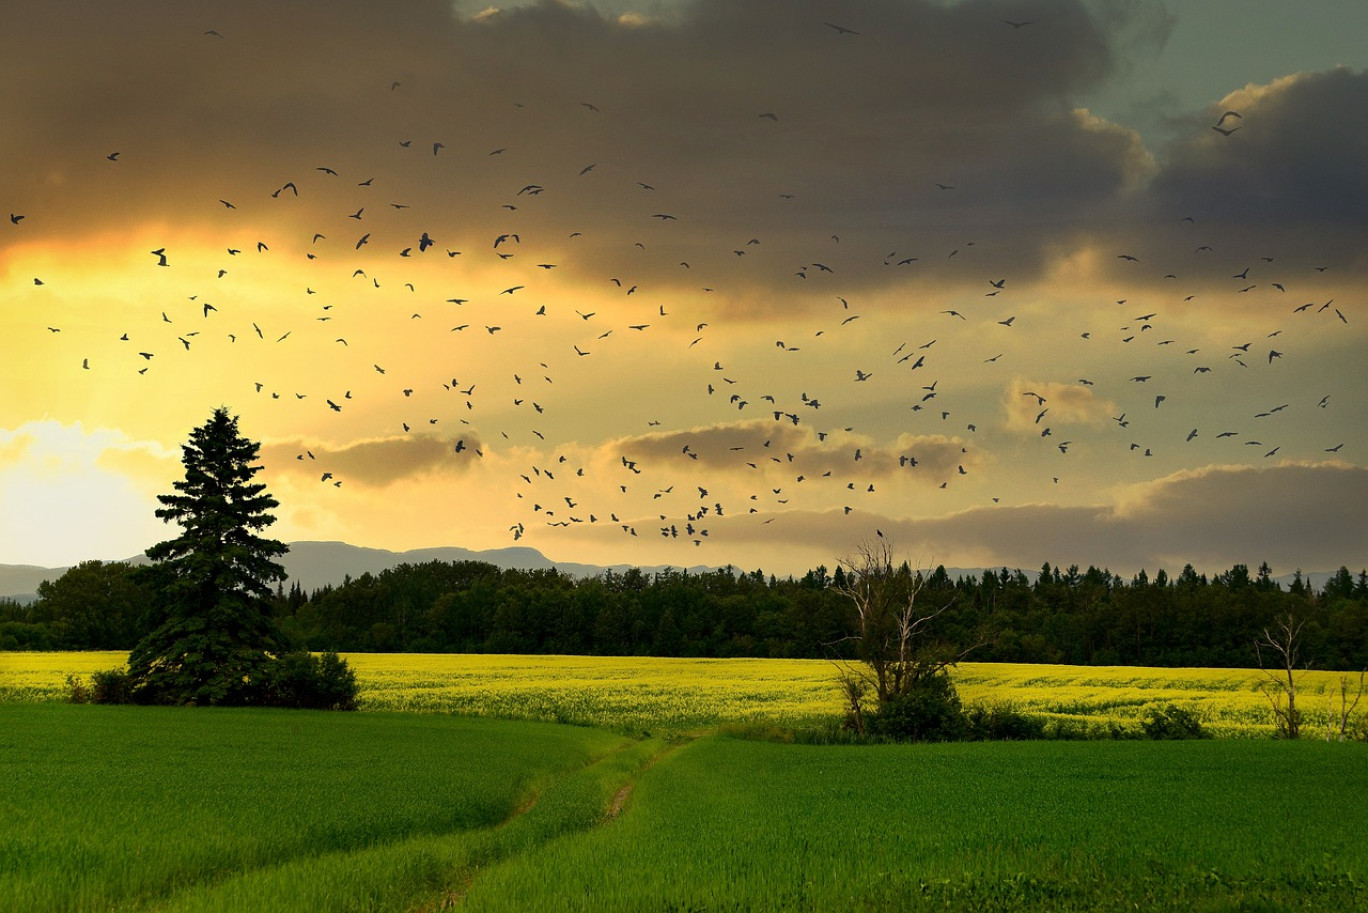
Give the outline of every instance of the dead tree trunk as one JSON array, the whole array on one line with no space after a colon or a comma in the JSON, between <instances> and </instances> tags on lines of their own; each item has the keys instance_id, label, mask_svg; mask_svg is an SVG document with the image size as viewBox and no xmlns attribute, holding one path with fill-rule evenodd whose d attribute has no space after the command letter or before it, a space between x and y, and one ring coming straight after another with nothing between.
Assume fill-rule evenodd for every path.
<instances>
[{"instance_id":1,"label":"dead tree trunk","mask_svg":"<svg viewBox=\"0 0 1368 913\"><path fill-rule=\"evenodd\" d=\"M1355 713L1368 685L1368 669L1360 672L1357 689L1351 692L1351 678L1347 675L1342 675L1339 680L1339 707L1337 711L1333 706L1334 694L1327 695L1327 721L1326 740L1330 742L1337 731L1338 741L1346 741L1349 736L1349 732Z\"/></svg>"},{"instance_id":2,"label":"dead tree trunk","mask_svg":"<svg viewBox=\"0 0 1368 913\"><path fill-rule=\"evenodd\" d=\"M1266 627L1255 641L1256 654L1261 669L1270 680L1260 683L1260 690L1270 702L1280 732L1290 739L1299 738L1302 719L1297 704L1297 687L1300 669L1299 656L1301 634L1305 621L1297 618L1289 612L1278 616L1271 627ZM1276 665L1273 669L1265 664L1265 652Z\"/></svg>"},{"instance_id":3,"label":"dead tree trunk","mask_svg":"<svg viewBox=\"0 0 1368 913\"><path fill-rule=\"evenodd\" d=\"M926 580L904 563L894 564L892 545L882 536L876 542L860 544L854 557L841 560L844 582L837 589L852 600L856 613L856 629L849 639L857 643L856 655L864 669L842 668L840 677L844 691L856 694L855 679L865 683L880 704L908 693L924 680L954 665L965 654L929 638L932 621L950 608L950 603L927 607L919 600Z\"/></svg>"}]
</instances>

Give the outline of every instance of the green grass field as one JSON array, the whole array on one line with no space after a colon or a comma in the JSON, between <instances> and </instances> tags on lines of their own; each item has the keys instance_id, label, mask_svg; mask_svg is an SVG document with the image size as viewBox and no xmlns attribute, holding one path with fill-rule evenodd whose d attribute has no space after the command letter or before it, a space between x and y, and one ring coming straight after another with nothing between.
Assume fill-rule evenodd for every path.
<instances>
[{"instance_id":1,"label":"green grass field","mask_svg":"<svg viewBox=\"0 0 1368 913\"><path fill-rule=\"evenodd\" d=\"M57 704L0 704L0 909L10 911L137 909L215 909L247 880L268 897L295 896L282 885L314 883L322 906L288 903L276 909L362 909L403 908L414 893L441 884L477 835L510 819L530 800L594 762L640 746L601 730L544 724L399 714L334 714L256 710L88 707ZM265 909L254 903L224 909Z\"/></svg>"},{"instance_id":2,"label":"green grass field","mask_svg":"<svg viewBox=\"0 0 1368 913\"><path fill-rule=\"evenodd\" d=\"M0 911L158 910L662 910L1368 910L1368 745L1349 743L1252 741L995 743L906 746L801 746L706 735L683 743L629 738L598 729L445 715L112 707L0 703Z\"/></svg>"},{"instance_id":3,"label":"green grass field","mask_svg":"<svg viewBox=\"0 0 1368 913\"><path fill-rule=\"evenodd\" d=\"M481 878L467 900L470 911L563 910L596 911L697 910L1081 910L1368 909L1368 753L1363 746L1265 742L1111 743L1002 743L872 747L796 746L712 738L688 746L643 777L628 812L616 826L553 842Z\"/></svg>"}]
</instances>

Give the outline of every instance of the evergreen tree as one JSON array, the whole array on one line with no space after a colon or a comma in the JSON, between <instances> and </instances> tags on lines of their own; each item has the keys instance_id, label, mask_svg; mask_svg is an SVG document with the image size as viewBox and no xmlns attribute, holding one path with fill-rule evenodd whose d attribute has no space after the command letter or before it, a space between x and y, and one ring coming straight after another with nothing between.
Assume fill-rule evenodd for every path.
<instances>
[{"instance_id":1,"label":"evergreen tree","mask_svg":"<svg viewBox=\"0 0 1368 913\"><path fill-rule=\"evenodd\" d=\"M272 584L287 577L283 567L274 560L288 551L286 544L258 535L276 519L269 512L279 504L260 483L254 483L259 445L239 435L236 419L220 406L205 425L194 429L182 452L186 478L173 484L177 494L160 495L156 517L180 525L181 535L151 547L146 554L155 563L147 570L155 595L153 629L133 648L128 667L136 692L145 700L170 703L247 704L273 658L284 650L283 640L270 616Z\"/></svg>"}]
</instances>

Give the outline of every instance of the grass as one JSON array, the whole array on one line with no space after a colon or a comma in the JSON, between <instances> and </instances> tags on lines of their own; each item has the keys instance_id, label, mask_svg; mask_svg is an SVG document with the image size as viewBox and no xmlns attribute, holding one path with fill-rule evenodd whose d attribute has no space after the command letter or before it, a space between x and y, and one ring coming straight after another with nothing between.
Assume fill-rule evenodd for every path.
<instances>
[{"instance_id":1,"label":"grass","mask_svg":"<svg viewBox=\"0 0 1368 913\"><path fill-rule=\"evenodd\" d=\"M1006 743L906 746L795 746L712 737L687 746L643 776L626 815L610 827L548 843L481 876L463 908L484 913L519 910L586 911L1110 910L1368 910L1368 844L1368 749L1361 745L1274 742L1102 743Z\"/></svg>"},{"instance_id":2,"label":"grass","mask_svg":"<svg viewBox=\"0 0 1368 913\"><path fill-rule=\"evenodd\" d=\"M268 869L287 875L301 866L314 881L319 858L342 870L352 864L348 857L414 840L487 830L511 818L520 807L552 783L629 743L610 733L591 729L418 715L8 704L0 706L0 806L5 824L0 836L0 909L33 911L103 909L150 904L204 884L232 883ZM422 865L401 891L422 881ZM423 854L403 853L420 864Z\"/></svg>"},{"instance_id":3,"label":"grass","mask_svg":"<svg viewBox=\"0 0 1368 913\"><path fill-rule=\"evenodd\" d=\"M1050 742L931 745L797 745L712 736L646 738L590 728L450 715L80 706L50 701L0 705L0 911L363 911L465 909L478 911L1079 910L1368 910L1368 744L1314 741Z\"/></svg>"},{"instance_id":4,"label":"grass","mask_svg":"<svg viewBox=\"0 0 1368 913\"><path fill-rule=\"evenodd\" d=\"M418 711L569 722L628 731L691 731L737 723L770 724L795 728L816 727L841 715L841 704L832 663L812 660L786 660L442 654L352 654L347 657L358 675L363 710ZM1266 737L1274 731L1273 713L1258 686L1265 678L1259 670L1064 666L964 663L953 674L965 705L1002 703L1081 733L1106 734L1112 727L1136 732L1151 708L1171 703L1195 713L1217 737ZM0 653L0 701L61 699L66 676L122 665L124 653L9 653ZM1299 683L1307 735L1323 734L1329 699L1339 684L1340 673L1306 672Z\"/></svg>"}]
</instances>

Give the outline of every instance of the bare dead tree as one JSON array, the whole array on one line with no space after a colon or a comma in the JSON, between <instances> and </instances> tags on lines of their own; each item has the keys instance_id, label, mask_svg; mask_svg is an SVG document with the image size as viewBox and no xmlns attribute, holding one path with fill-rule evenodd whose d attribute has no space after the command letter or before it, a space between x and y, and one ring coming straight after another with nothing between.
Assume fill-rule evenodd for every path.
<instances>
[{"instance_id":1,"label":"bare dead tree","mask_svg":"<svg viewBox=\"0 0 1368 913\"><path fill-rule=\"evenodd\" d=\"M1349 736L1349 731L1354 720L1355 712L1368 686L1368 668L1360 672L1356 689L1352 688L1350 675L1341 675L1338 684L1339 709L1334 708L1335 692L1327 693L1327 719L1326 740L1330 742L1337 731L1338 741L1346 741Z\"/></svg>"},{"instance_id":2,"label":"bare dead tree","mask_svg":"<svg viewBox=\"0 0 1368 913\"><path fill-rule=\"evenodd\" d=\"M858 666L838 664L840 681L854 719L862 720L861 701L870 690L881 704L905 694L960 661L973 648L961 649L931 636L932 623L952 606L952 602L929 606L921 599L927 579L919 572L913 572L906 562L895 563L892 542L882 535L874 541L861 542L853 556L840 559L843 582L835 588L851 599L856 611L856 630L846 639L855 641Z\"/></svg>"},{"instance_id":3,"label":"bare dead tree","mask_svg":"<svg viewBox=\"0 0 1368 913\"><path fill-rule=\"evenodd\" d=\"M1265 627L1254 643L1260 668L1269 679L1260 683L1259 689L1269 701L1277 721L1278 729L1290 739L1299 738L1302 718L1296 703L1299 674L1302 670L1299 658L1302 631L1305 621L1288 612L1276 617L1270 627ZM1265 653L1277 664L1275 669L1265 665Z\"/></svg>"}]
</instances>

